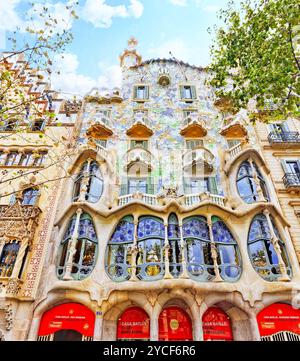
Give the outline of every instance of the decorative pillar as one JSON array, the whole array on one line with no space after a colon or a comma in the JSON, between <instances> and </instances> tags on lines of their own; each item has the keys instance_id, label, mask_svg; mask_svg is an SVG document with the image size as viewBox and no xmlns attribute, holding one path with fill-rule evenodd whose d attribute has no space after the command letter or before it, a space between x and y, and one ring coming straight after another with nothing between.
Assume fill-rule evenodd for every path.
<instances>
[{"instance_id":1,"label":"decorative pillar","mask_svg":"<svg viewBox=\"0 0 300 361\"><path fill-rule=\"evenodd\" d=\"M17 279L20 271L24 256L29 243L29 239L26 237L22 239L21 243L17 256L12 273L11 278Z\"/></svg>"},{"instance_id":2,"label":"decorative pillar","mask_svg":"<svg viewBox=\"0 0 300 361\"><path fill-rule=\"evenodd\" d=\"M63 280L71 280L72 278L71 273L73 265L73 259L76 252L76 247L78 236L78 234L80 219L82 213L82 209L78 208L76 212L76 219L74 228L73 233L68 245L68 250L66 264L66 268L65 273L63 277Z\"/></svg>"},{"instance_id":3,"label":"decorative pillar","mask_svg":"<svg viewBox=\"0 0 300 361\"><path fill-rule=\"evenodd\" d=\"M158 341L159 337L159 328L158 317L155 315L154 314L153 310L150 319L150 341Z\"/></svg>"},{"instance_id":4,"label":"decorative pillar","mask_svg":"<svg viewBox=\"0 0 300 361\"><path fill-rule=\"evenodd\" d=\"M164 247L165 261L165 272L164 279L172 279L173 277L171 273L170 272L170 268L169 255L170 247L168 237L168 224L166 223L164 224L165 236L164 244L165 243Z\"/></svg>"},{"instance_id":5,"label":"decorative pillar","mask_svg":"<svg viewBox=\"0 0 300 361\"><path fill-rule=\"evenodd\" d=\"M252 338L251 341L260 341L261 339L258 326L256 315L251 315L249 318L250 327L251 331Z\"/></svg>"},{"instance_id":6,"label":"decorative pillar","mask_svg":"<svg viewBox=\"0 0 300 361\"><path fill-rule=\"evenodd\" d=\"M83 172L83 176L81 182L80 189L80 193L78 201L80 202L84 202L86 200L85 198L87 193L89 181L90 179L90 167L92 160L90 157L87 161L87 167L85 171Z\"/></svg>"},{"instance_id":7,"label":"decorative pillar","mask_svg":"<svg viewBox=\"0 0 300 361\"><path fill-rule=\"evenodd\" d=\"M248 160L251 166L253 177L253 179L256 185L259 201L265 201L265 197L264 197L263 193L258 176L255 166L254 166L252 158L249 158Z\"/></svg>"},{"instance_id":8,"label":"decorative pillar","mask_svg":"<svg viewBox=\"0 0 300 361\"><path fill-rule=\"evenodd\" d=\"M274 230L273 224L270 217L270 213L268 209L265 209L263 212L266 217L271 234L271 241L273 245L278 258L279 266L281 274L281 275L278 279L278 281L290 281L290 279L287 273L286 266L283 260L281 253L281 251L278 238L277 237Z\"/></svg>"},{"instance_id":9,"label":"decorative pillar","mask_svg":"<svg viewBox=\"0 0 300 361\"><path fill-rule=\"evenodd\" d=\"M100 309L96 311L95 323L94 328L93 341L101 341L102 339L103 320L103 316L101 311Z\"/></svg>"},{"instance_id":10,"label":"decorative pillar","mask_svg":"<svg viewBox=\"0 0 300 361\"><path fill-rule=\"evenodd\" d=\"M180 240L181 253L182 261L182 272L179 278L183 278L184 279L189 278L189 276L187 270L187 266L185 254L185 248L183 236L182 224L182 220L179 221Z\"/></svg>"},{"instance_id":11,"label":"decorative pillar","mask_svg":"<svg viewBox=\"0 0 300 361\"><path fill-rule=\"evenodd\" d=\"M133 245L130 252L131 256L131 274L130 281L137 281L139 280L136 275L137 267L137 262L138 248L137 244L138 236L138 219L135 215L134 220L134 238Z\"/></svg>"},{"instance_id":12,"label":"decorative pillar","mask_svg":"<svg viewBox=\"0 0 300 361\"><path fill-rule=\"evenodd\" d=\"M213 261L214 270L215 274L215 278L214 278L213 282L223 282L222 278L221 278L218 266L217 258L218 256L216 244L215 245L214 239L212 227L212 221L210 213L207 217L207 222L209 230L209 234L211 243L211 253Z\"/></svg>"}]
</instances>

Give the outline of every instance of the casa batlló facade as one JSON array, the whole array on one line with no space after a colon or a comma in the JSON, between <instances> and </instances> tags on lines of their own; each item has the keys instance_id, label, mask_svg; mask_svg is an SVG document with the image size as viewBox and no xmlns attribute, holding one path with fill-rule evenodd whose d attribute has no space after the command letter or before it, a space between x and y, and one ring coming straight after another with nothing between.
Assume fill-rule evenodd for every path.
<instances>
[{"instance_id":1,"label":"casa batll\u00f3 facade","mask_svg":"<svg viewBox=\"0 0 300 361\"><path fill-rule=\"evenodd\" d=\"M250 123L245 112L231 113L230 104L223 99L217 99L206 81L209 75L207 70L172 59L151 59L144 62L136 50L137 42L133 37L120 57L123 76L122 88L109 91L94 89L79 103L73 104L71 116L65 112L65 101L58 107L57 114L63 113L61 127L53 125L51 129L64 138L66 131L77 149L64 162L68 175L62 178L43 194L26 208L41 218L30 217L32 230L30 246L21 272L17 267L22 247L22 234L2 231L1 269L10 267L11 271L1 278L0 309L0 323L1 337L6 340L146 340L174 341L179 340L300 340L299 282L300 238L300 151L299 120L291 119L270 125L259 123L254 126ZM13 211L2 211L1 226L6 227ZM0 207L24 209L22 194L13 205ZM11 282L19 285L17 293L10 292Z\"/></svg>"}]
</instances>

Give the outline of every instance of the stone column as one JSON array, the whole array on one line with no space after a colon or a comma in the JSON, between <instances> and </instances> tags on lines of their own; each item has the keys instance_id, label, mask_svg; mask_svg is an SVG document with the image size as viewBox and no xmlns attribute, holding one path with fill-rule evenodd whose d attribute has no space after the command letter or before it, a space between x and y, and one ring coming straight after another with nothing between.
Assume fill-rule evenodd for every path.
<instances>
[{"instance_id":1,"label":"stone column","mask_svg":"<svg viewBox=\"0 0 300 361\"><path fill-rule=\"evenodd\" d=\"M268 209L265 209L263 213L266 217L271 234L271 241L274 247L274 249L277 255L280 269L281 275L278 279L278 281L290 281L290 279L287 273L286 266L283 260L281 253L281 251L278 238L277 237L274 230L273 224L270 217L270 213Z\"/></svg>"},{"instance_id":2,"label":"stone column","mask_svg":"<svg viewBox=\"0 0 300 361\"><path fill-rule=\"evenodd\" d=\"M102 339L102 335L103 321L103 317L102 313L99 308L99 310L96 311L95 323L94 327L94 331L93 340L96 341L101 341Z\"/></svg>"},{"instance_id":3,"label":"stone column","mask_svg":"<svg viewBox=\"0 0 300 361\"><path fill-rule=\"evenodd\" d=\"M130 252L131 254L131 274L130 281L138 281L138 279L136 275L137 266L137 262L138 246L137 247L138 239L138 233L137 235L138 227L138 219L135 215L134 220L134 239L132 247Z\"/></svg>"},{"instance_id":4,"label":"stone column","mask_svg":"<svg viewBox=\"0 0 300 361\"><path fill-rule=\"evenodd\" d=\"M256 315L251 315L249 319L250 327L252 336L252 340L250 341L260 341L260 335L257 320Z\"/></svg>"},{"instance_id":5,"label":"stone column","mask_svg":"<svg viewBox=\"0 0 300 361\"><path fill-rule=\"evenodd\" d=\"M78 200L80 202L85 202L86 199L85 198L87 193L89 181L90 179L90 164L91 166L92 159L89 158L87 161L87 169L83 172L83 176L81 180L80 190L80 194Z\"/></svg>"},{"instance_id":6,"label":"stone column","mask_svg":"<svg viewBox=\"0 0 300 361\"><path fill-rule=\"evenodd\" d=\"M71 275L72 268L73 264L73 259L76 252L76 247L78 236L78 234L80 219L82 213L82 209L78 208L76 212L76 219L74 228L73 233L68 245L68 250L66 262L66 269L65 273L63 277L63 280L69 280L73 279Z\"/></svg>"},{"instance_id":7,"label":"stone column","mask_svg":"<svg viewBox=\"0 0 300 361\"><path fill-rule=\"evenodd\" d=\"M202 320L200 316L200 311L198 306L197 305L198 310L196 318L193 321L194 326L193 329L193 340L196 341L203 341L203 335L202 324Z\"/></svg>"},{"instance_id":8,"label":"stone column","mask_svg":"<svg viewBox=\"0 0 300 361\"><path fill-rule=\"evenodd\" d=\"M187 265L185 255L185 246L183 237L182 220L179 220L179 226L180 238L180 242L182 261L182 272L179 278L183 278L184 279L189 278L189 276L187 270Z\"/></svg>"},{"instance_id":9,"label":"stone column","mask_svg":"<svg viewBox=\"0 0 300 361\"><path fill-rule=\"evenodd\" d=\"M164 246L165 264L165 272L164 279L172 279L173 277L171 273L170 272L170 268L169 255L170 247L168 237L168 225L166 222L164 225L165 235Z\"/></svg>"},{"instance_id":10,"label":"stone column","mask_svg":"<svg viewBox=\"0 0 300 361\"><path fill-rule=\"evenodd\" d=\"M25 253L26 250L29 243L29 239L27 237L23 239L22 239L21 243L17 256L12 273L11 278L17 279L20 271Z\"/></svg>"},{"instance_id":11,"label":"stone column","mask_svg":"<svg viewBox=\"0 0 300 361\"><path fill-rule=\"evenodd\" d=\"M252 158L249 158L248 160L251 166L253 177L253 179L255 183L256 184L259 201L265 201L265 197L264 197L263 193L258 176L255 166L254 166Z\"/></svg>"},{"instance_id":12,"label":"stone column","mask_svg":"<svg viewBox=\"0 0 300 361\"><path fill-rule=\"evenodd\" d=\"M41 318L40 317L36 317L32 319L31 325L29 330L29 334L27 340L30 341L35 341L37 340L39 327L40 322Z\"/></svg>"},{"instance_id":13,"label":"stone column","mask_svg":"<svg viewBox=\"0 0 300 361\"><path fill-rule=\"evenodd\" d=\"M158 341L159 337L159 332L158 317L154 316L153 313L155 312L152 312L150 320L150 341Z\"/></svg>"},{"instance_id":14,"label":"stone column","mask_svg":"<svg viewBox=\"0 0 300 361\"><path fill-rule=\"evenodd\" d=\"M216 243L215 245L214 239L212 227L212 221L211 216L209 213L207 217L207 222L209 230L209 234L211 243L211 253L213 261L214 270L215 274L215 278L214 278L213 282L223 282L222 278L221 278L218 266L217 257L218 257Z\"/></svg>"}]
</instances>

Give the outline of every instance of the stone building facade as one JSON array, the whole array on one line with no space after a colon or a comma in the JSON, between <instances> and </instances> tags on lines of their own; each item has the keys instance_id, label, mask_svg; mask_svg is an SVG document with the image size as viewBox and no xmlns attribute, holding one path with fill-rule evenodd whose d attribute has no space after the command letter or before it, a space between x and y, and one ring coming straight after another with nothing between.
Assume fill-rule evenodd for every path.
<instances>
[{"instance_id":1,"label":"stone building facade","mask_svg":"<svg viewBox=\"0 0 300 361\"><path fill-rule=\"evenodd\" d=\"M265 339L300 340L300 311L296 308L299 297L300 277L299 262L300 258L299 219L300 208L299 120L291 119L272 126L264 124L251 125L244 111L234 115L225 99L216 99L206 80L209 75L206 69L189 65L175 59L153 59L144 61L137 52L135 39L131 39L120 57L123 77L122 88L108 91L93 89L84 99L71 128L76 150L66 161L68 175L59 181L47 199L38 201L40 219L34 223L36 237L32 244L40 253L36 282L30 294L26 293L26 282L22 285L23 293L13 297L8 293L1 302L3 313L16 312L16 317L7 324L12 331L1 331L6 340L116 340L133 339L166 340L256 340ZM34 261L29 261L25 272L28 280ZM60 133L64 131L64 127L56 127Z\"/></svg>"}]
</instances>

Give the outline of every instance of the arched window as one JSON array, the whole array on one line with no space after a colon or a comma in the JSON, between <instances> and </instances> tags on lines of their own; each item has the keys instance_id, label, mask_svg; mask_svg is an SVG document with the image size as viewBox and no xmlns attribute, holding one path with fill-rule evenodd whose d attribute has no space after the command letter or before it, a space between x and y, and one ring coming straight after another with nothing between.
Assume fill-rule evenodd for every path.
<instances>
[{"instance_id":1,"label":"arched window","mask_svg":"<svg viewBox=\"0 0 300 361\"><path fill-rule=\"evenodd\" d=\"M169 218L168 223L168 237L170 248L169 260L170 264L170 272L175 278L180 276L179 275L181 274L182 270L182 257L180 243L180 231L178 221L176 214L172 213Z\"/></svg>"},{"instance_id":2,"label":"arched window","mask_svg":"<svg viewBox=\"0 0 300 361\"><path fill-rule=\"evenodd\" d=\"M228 228L222 220L215 216L212 216L212 228L214 241L216 245L218 253L218 264L221 276L224 280L229 281L235 281L240 277L241 271L240 261L240 257L237 244L231 233Z\"/></svg>"},{"instance_id":3,"label":"arched window","mask_svg":"<svg viewBox=\"0 0 300 361\"><path fill-rule=\"evenodd\" d=\"M162 220L158 218L149 216L139 218L138 231L137 233L138 241L137 274L140 279L149 280L159 279L163 277L164 271L164 257L163 253L164 241L164 225Z\"/></svg>"},{"instance_id":4,"label":"arched window","mask_svg":"<svg viewBox=\"0 0 300 361\"><path fill-rule=\"evenodd\" d=\"M278 258L271 240L272 238L267 219L264 214L258 214L253 220L250 227L248 238L248 251L253 266L257 273L263 278L268 281L274 281L281 275ZM286 266L288 275L291 275L291 267L290 267L284 243L281 238L278 231L275 226L273 219L272 222L274 231L278 238L279 244L281 251L281 255Z\"/></svg>"},{"instance_id":5,"label":"arched window","mask_svg":"<svg viewBox=\"0 0 300 361\"><path fill-rule=\"evenodd\" d=\"M94 203L98 202L103 192L103 180L101 172L98 163L95 161L90 162L86 161L83 165L74 183L73 201L78 201L80 196L81 192L85 192L84 199L89 202ZM86 191L83 188L84 184L87 186Z\"/></svg>"},{"instance_id":6,"label":"arched window","mask_svg":"<svg viewBox=\"0 0 300 361\"><path fill-rule=\"evenodd\" d=\"M202 281L211 281L215 277L216 272L212 256L212 243L210 238L210 234L206 219L200 216L190 217L183 221L183 236L185 243L187 255L187 269L192 278ZM240 257L237 244L228 228L222 220L215 216L212 216L212 226L213 240L215 244L217 252L217 262L220 275L223 280L231 282L236 281L241 275Z\"/></svg>"},{"instance_id":7,"label":"arched window","mask_svg":"<svg viewBox=\"0 0 300 361\"><path fill-rule=\"evenodd\" d=\"M254 179L253 172L251 165L247 160L241 164L237 176L237 186L240 197L247 203L253 203L259 201L259 197L256 184ZM253 163L260 185L264 198L268 200L269 198L267 188L263 177L255 163Z\"/></svg>"},{"instance_id":8,"label":"arched window","mask_svg":"<svg viewBox=\"0 0 300 361\"><path fill-rule=\"evenodd\" d=\"M12 274L17 257L20 246L19 242L15 241L13 241L5 244L2 250L0 257L0 277L10 277Z\"/></svg>"},{"instance_id":9,"label":"arched window","mask_svg":"<svg viewBox=\"0 0 300 361\"><path fill-rule=\"evenodd\" d=\"M61 242L61 246L59 263L57 269L58 277L63 278L66 269L66 265L70 244L75 237L76 241L76 251L72 261L72 269L71 274L74 279L80 280L85 278L90 275L94 267L96 259L98 242L96 233L92 219L88 213L82 213L80 217L78 233L74 234L76 218L76 215L73 216L70 222L67 230Z\"/></svg>"},{"instance_id":10,"label":"arched window","mask_svg":"<svg viewBox=\"0 0 300 361\"><path fill-rule=\"evenodd\" d=\"M206 219L200 216L193 217L189 217L183 221L183 236L185 244L187 256L187 268L189 273L191 277L197 280L205 281L212 280L215 275L212 257L211 256L211 247L209 234L209 230Z\"/></svg>"},{"instance_id":11,"label":"arched window","mask_svg":"<svg viewBox=\"0 0 300 361\"><path fill-rule=\"evenodd\" d=\"M107 254L106 259L106 268L108 273L111 278L117 281L122 281L130 278L130 274L131 257L129 251L129 250L133 243L134 239L134 225L132 216L126 216L120 221L115 230L108 244Z\"/></svg>"},{"instance_id":12,"label":"arched window","mask_svg":"<svg viewBox=\"0 0 300 361\"><path fill-rule=\"evenodd\" d=\"M39 194L39 190L36 188L29 188L23 191L23 198L22 205L32 205L32 206L36 204Z\"/></svg>"}]
</instances>

